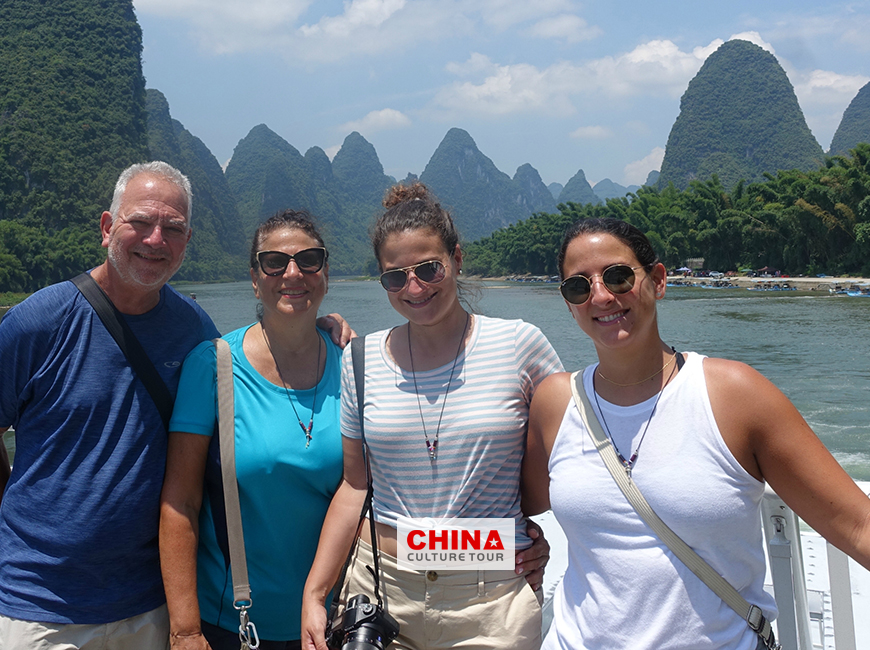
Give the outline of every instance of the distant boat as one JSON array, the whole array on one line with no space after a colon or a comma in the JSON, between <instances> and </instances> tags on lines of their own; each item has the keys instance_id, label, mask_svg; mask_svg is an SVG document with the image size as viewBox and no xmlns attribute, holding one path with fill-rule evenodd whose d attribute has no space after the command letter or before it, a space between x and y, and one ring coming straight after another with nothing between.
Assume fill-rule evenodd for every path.
<instances>
[{"instance_id":1,"label":"distant boat","mask_svg":"<svg viewBox=\"0 0 870 650\"><path fill-rule=\"evenodd\" d=\"M753 281L756 283L747 289L753 291L793 291L797 290L795 286L793 286L786 281L781 281L763 280L761 281Z\"/></svg>"}]
</instances>

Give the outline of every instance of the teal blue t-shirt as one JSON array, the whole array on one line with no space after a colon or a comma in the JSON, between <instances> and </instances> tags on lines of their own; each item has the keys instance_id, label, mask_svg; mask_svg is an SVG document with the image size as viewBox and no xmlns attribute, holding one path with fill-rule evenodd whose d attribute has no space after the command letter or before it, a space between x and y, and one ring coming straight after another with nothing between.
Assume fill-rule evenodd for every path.
<instances>
[{"instance_id":1,"label":"teal blue t-shirt","mask_svg":"<svg viewBox=\"0 0 870 650\"><path fill-rule=\"evenodd\" d=\"M325 370L317 389L312 438L307 449L305 436L291 405L291 398L301 420L308 425L316 389L289 392L263 378L248 361L241 346L248 326L223 336L232 350L235 400L235 436L236 464L252 603L250 614L261 638L276 641L299 639L302 590L315 554L325 513L342 476L342 454L339 428L341 351L320 331L327 351ZM170 430L211 436L214 429L217 407L214 345L207 341L193 349L184 362ZM198 593L202 620L229 630L238 630L239 614L233 607L232 580L216 539L211 507L205 494L200 516L197 567Z\"/></svg>"}]
</instances>

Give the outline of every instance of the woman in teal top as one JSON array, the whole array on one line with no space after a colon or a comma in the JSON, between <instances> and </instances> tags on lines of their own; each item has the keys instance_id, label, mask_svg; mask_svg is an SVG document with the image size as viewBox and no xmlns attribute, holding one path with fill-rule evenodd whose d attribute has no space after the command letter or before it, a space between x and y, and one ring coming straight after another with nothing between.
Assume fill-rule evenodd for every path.
<instances>
[{"instance_id":1,"label":"woman in teal top","mask_svg":"<svg viewBox=\"0 0 870 650\"><path fill-rule=\"evenodd\" d=\"M313 558L325 513L342 476L342 451L338 424L341 350L315 326L317 311L328 289L327 253L321 238L307 214L288 211L268 219L255 233L251 254L251 275L254 291L261 304L260 321L225 335L233 355L236 466L252 602L250 616L257 628L263 650L298 648L302 589ZM239 614L234 608L230 569L218 544L211 505L203 496L204 476L216 419L215 347L210 341L197 346L185 360L170 429L167 469L161 504L160 555L168 606L172 648L239 648Z\"/></svg>"}]
</instances>

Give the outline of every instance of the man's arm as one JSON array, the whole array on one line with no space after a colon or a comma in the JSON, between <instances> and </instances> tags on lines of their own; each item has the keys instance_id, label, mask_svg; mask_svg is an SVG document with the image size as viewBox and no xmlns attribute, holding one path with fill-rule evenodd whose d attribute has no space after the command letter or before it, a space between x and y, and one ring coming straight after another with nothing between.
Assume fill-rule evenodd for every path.
<instances>
[{"instance_id":1,"label":"man's arm","mask_svg":"<svg viewBox=\"0 0 870 650\"><path fill-rule=\"evenodd\" d=\"M2 440L3 436L9 427L0 428L0 503L2 503L2 497L5 491L6 486L11 473L11 469L8 454L5 445Z\"/></svg>"}]
</instances>

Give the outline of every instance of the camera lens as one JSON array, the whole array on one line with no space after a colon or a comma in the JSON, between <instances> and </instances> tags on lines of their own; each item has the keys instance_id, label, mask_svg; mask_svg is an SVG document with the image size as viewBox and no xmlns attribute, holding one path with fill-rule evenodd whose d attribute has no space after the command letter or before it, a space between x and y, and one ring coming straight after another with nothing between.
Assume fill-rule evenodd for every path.
<instances>
[{"instance_id":1,"label":"camera lens","mask_svg":"<svg viewBox=\"0 0 870 650\"><path fill-rule=\"evenodd\" d=\"M398 634L399 628L394 619L386 612L370 602L367 596L361 594L349 599L345 612L343 628L345 632L344 640L341 646L341 650L384 650Z\"/></svg>"}]
</instances>

